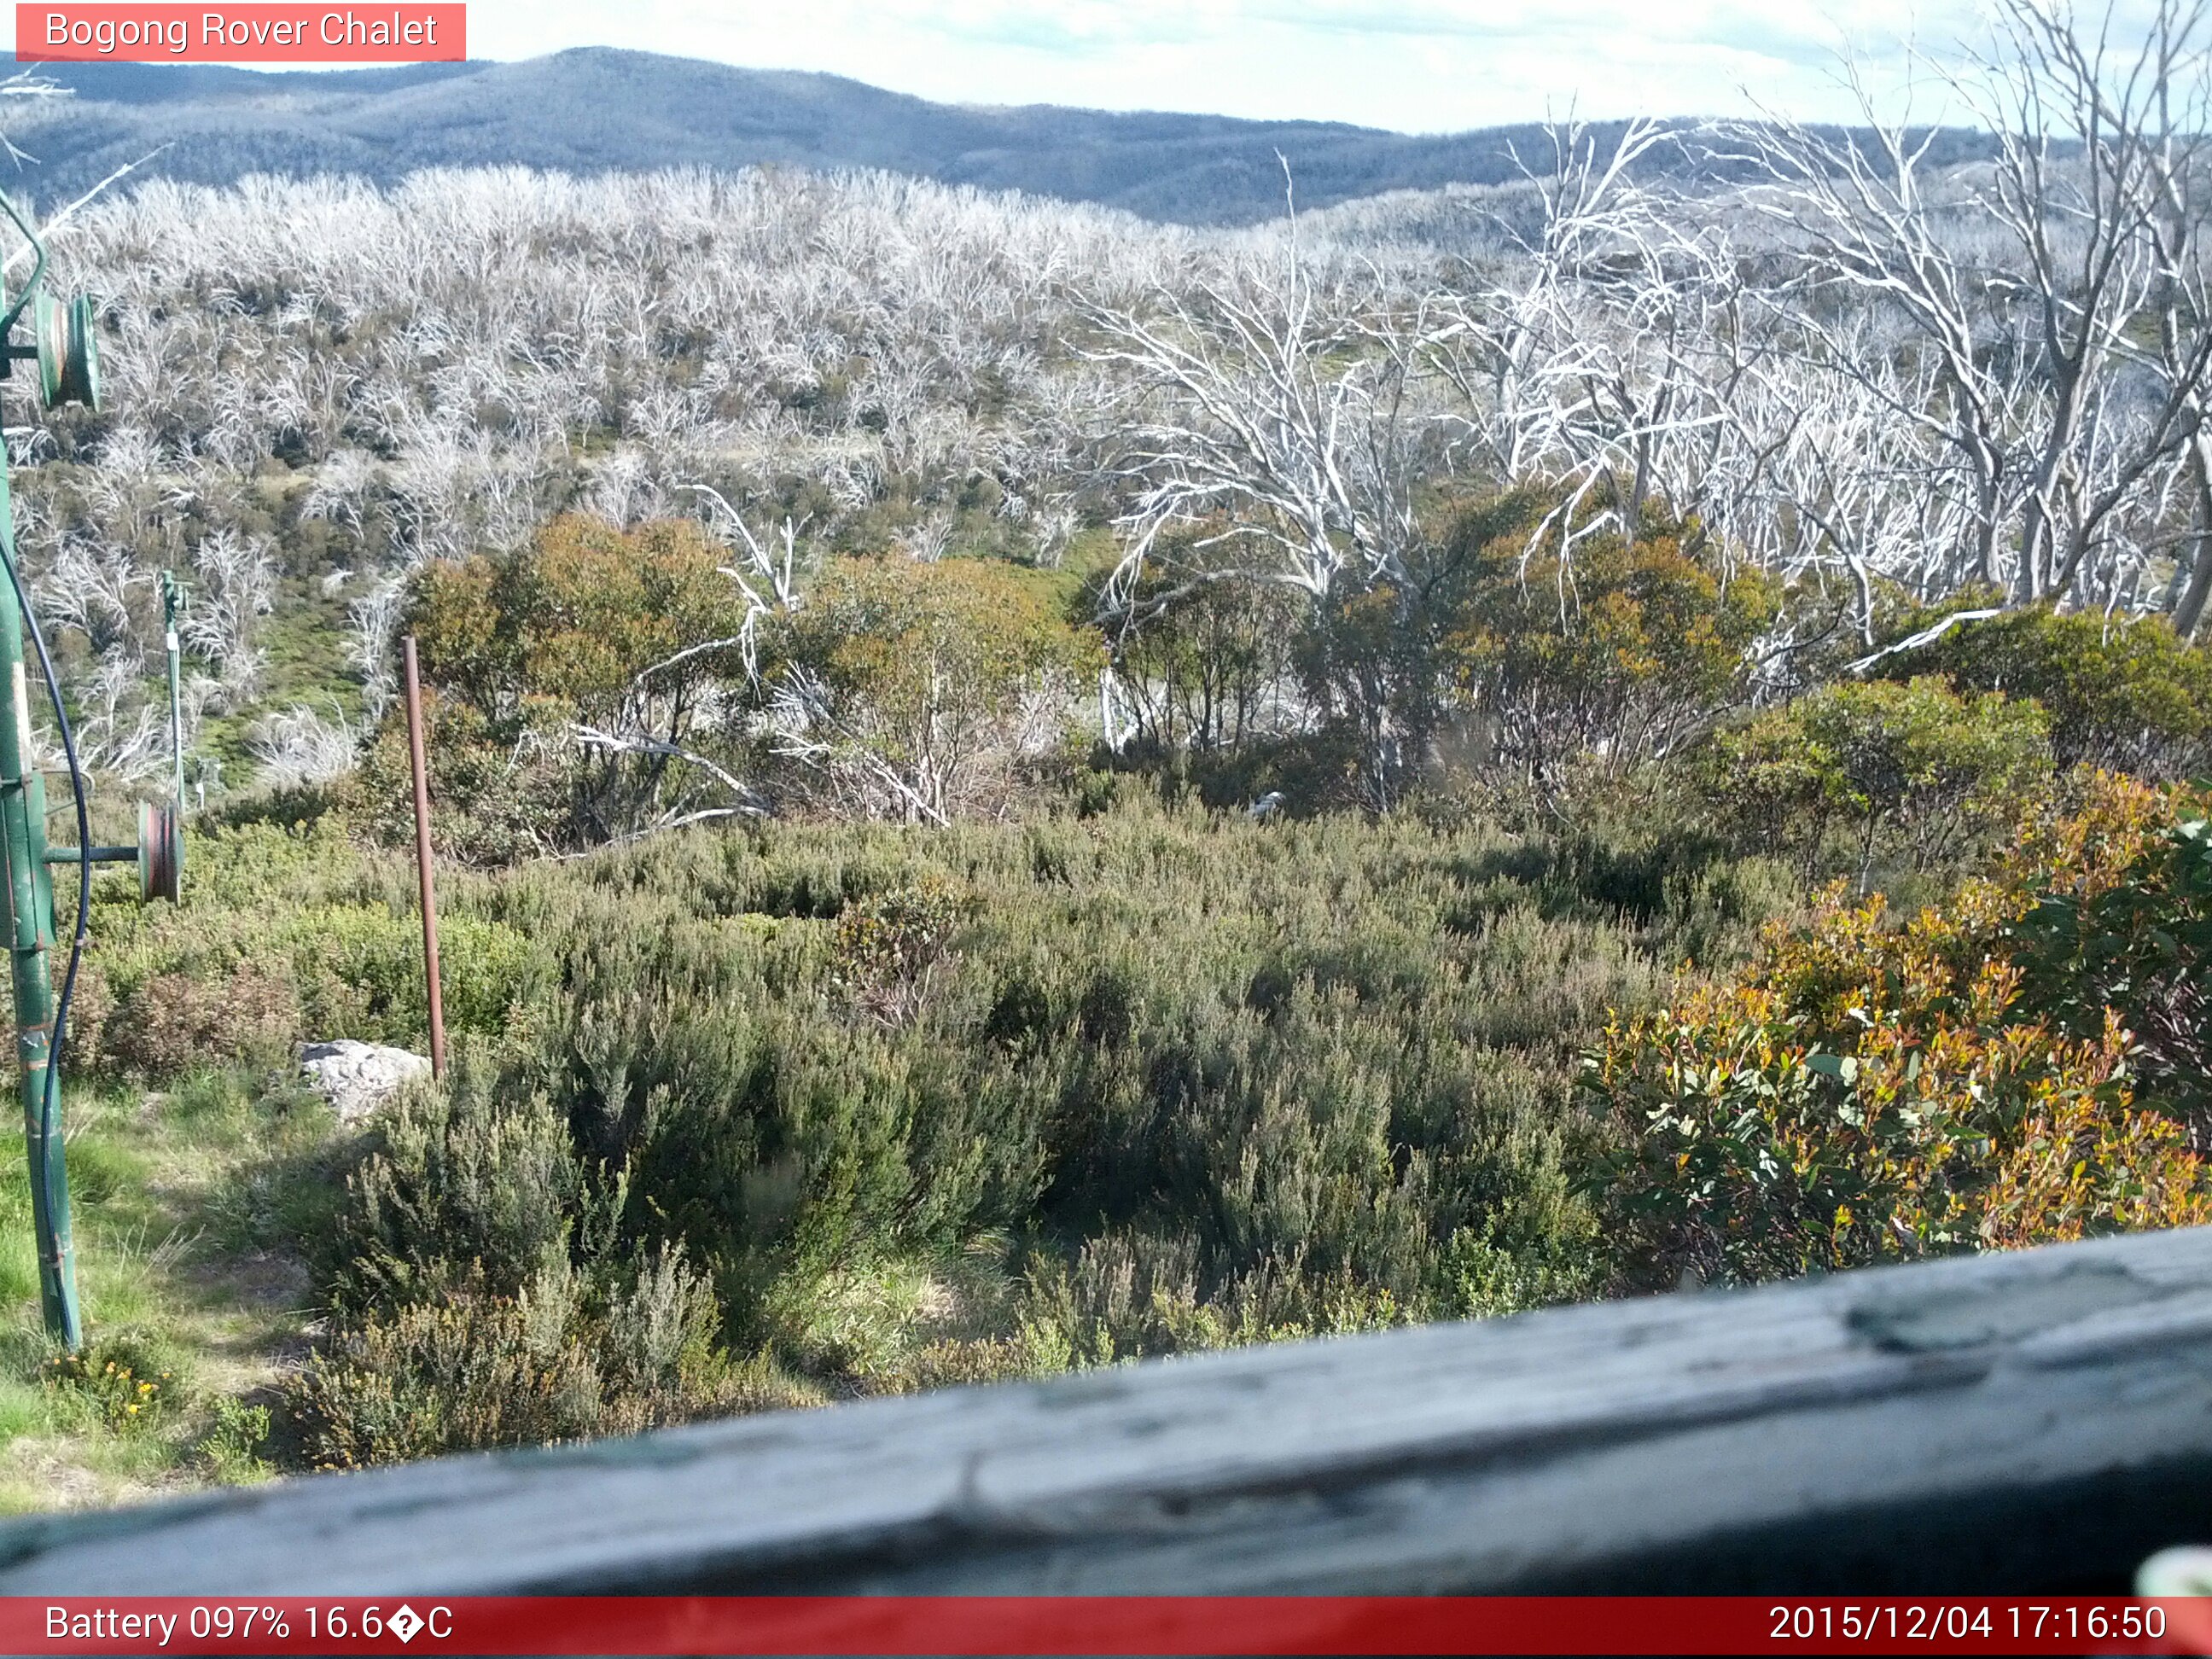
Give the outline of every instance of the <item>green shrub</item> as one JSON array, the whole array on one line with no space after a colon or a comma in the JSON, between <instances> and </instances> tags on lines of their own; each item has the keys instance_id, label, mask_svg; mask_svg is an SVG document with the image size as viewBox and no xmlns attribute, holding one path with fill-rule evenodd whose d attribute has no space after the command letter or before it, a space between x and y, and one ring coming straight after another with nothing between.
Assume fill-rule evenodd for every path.
<instances>
[{"instance_id":1,"label":"green shrub","mask_svg":"<svg viewBox=\"0 0 2212 1659\"><path fill-rule=\"evenodd\" d=\"M566 1261L580 1220L597 1216L600 1199L562 1121L541 1098L501 1100L475 1066L465 1063L450 1091L416 1092L402 1099L384 1118L382 1142L348 1179L349 1202L331 1253L331 1294L337 1307L355 1310L431 1303L459 1291L511 1300L556 1262Z\"/></svg>"},{"instance_id":2,"label":"green shrub","mask_svg":"<svg viewBox=\"0 0 2212 1659\"><path fill-rule=\"evenodd\" d=\"M302 1015L290 980L248 962L237 963L219 979L204 979L183 973L156 974L136 988L106 1019L98 1051L125 1070L143 1078L167 1079L199 1067L240 1060L266 1065L281 1063L299 1040ZM89 1029L89 1006L78 1012L79 1030Z\"/></svg>"},{"instance_id":3,"label":"green shrub","mask_svg":"<svg viewBox=\"0 0 2212 1659\"><path fill-rule=\"evenodd\" d=\"M499 1445L555 1443L590 1437L600 1430L604 1414L603 1378L573 1322L566 1282L557 1279L512 1298L480 1297L409 1305L348 1328L327 1350L319 1350L289 1388L289 1405L300 1425L309 1462L321 1468L358 1468Z\"/></svg>"},{"instance_id":4,"label":"green shrub","mask_svg":"<svg viewBox=\"0 0 2212 1659\"><path fill-rule=\"evenodd\" d=\"M772 635L776 743L794 790L844 816L941 824L958 817L1001 815L1010 808L1025 769L1060 756L1068 730L1072 697L1093 678L1103 659L1096 635L1065 622L1062 585L1056 578L988 560L957 559L927 564L895 558L833 560L823 571L799 609L780 620Z\"/></svg>"},{"instance_id":5,"label":"green shrub","mask_svg":"<svg viewBox=\"0 0 2212 1659\"><path fill-rule=\"evenodd\" d=\"M434 805L435 842L441 857L480 866L504 866L586 843L586 831L575 821L569 755L559 732L551 744L539 742L519 717L496 718L432 682L422 689L428 789ZM411 762L404 726L390 720L364 741L359 770L342 785L346 805L385 846L406 847L413 837ZM549 716L557 711L541 708L532 712Z\"/></svg>"},{"instance_id":6,"label":"green shrub","mask_svg":"<svg viewBox=\"0 0 2212 1659\"><path fill-rule=\"evenodd\" d=\"M597 1180L543 1098L504 1102L472 1055L447 1091L416 1094L387 1117L383 1139L348 1180L348 1200L324 1268L334 1317L331 1340L289 1387L288 1402L313 1463L345 1468L484 1446L557 1441L632 1431L731 1407L739 1398L714 1341L720 1316L711 1288L674 1244L635 1249L618 1238L624 1184Z\"/></svg>"},{"instance_id":7,"label":"green shrub","mask_svg":"<svg viewBox=\"0 0 2212 1659\"><path fill-rule=\"evenodd\" d=\"M1294 644L1315 617L1311 600L1285 586L1238 579L1227 563L1216 523L1162 536L1131 582L1116 584L1103 573L1085 586L1077 611L1082 617L1100 620L1123 691L1122 717L1133 729L1119 733L1127 752L1159 757L1186 750L1208 751L1235 748L1277 733L1293 716L1285 695L1295 683Z\"/></svg>"},{"instance_id":8,"label":"green shrub","mask_svg":"<svg viewBox=\"0 0 2212 1659\"><path fill-rule=\"evenodd\" d=\"M128 1330L105 1334L80 1353L54 1354L41 1364L39 1376L48 1389L78 1402L88 1415L117 1432L138 1433L151 1430L178 1407L185 1392L172 1361Z\"/></svg>"},{"instance_id":9,"label":"green shrub","mask_svg":"<svg viewBox=\"0 0 2212 1659\"><path fill-rule=\"evenodd\" d=\"M2076 1036L2094 1036L2115 1012L2130 1034L2130 1069L2139 1097L2184 1120L2198 1136L2212 1125L2212 1007L2203 989L2212 948L2212 803L2201 788L2156 789L2125 778L2101 775L2091 781L2085 805L2071 813L2052 815L2030 830L2012 881L2029 902L2008 931L2005 947L2023 974L2022 999Z\"/></svg>"},{"instance_id":10,"label":"green shrub","mask_svg":"<svg viewBox=\"0 0 2212 1659\"><path fill-rule=\"evenodd\" d=\"M2048 718L2038 705L1996 693L1958 695L1932 676L1908 681L1833 684L1714 735L1705 757L1705 775L1726 819L1754 843L1798 845L1812 866L1832 828L1850 836L1863 885L1879 850L1895 843L1923 871L1959 860L2014 821L2023 805L2047 787L2051 774Z\"/></svg>"},{"instance_id":11,"label":"green shrub","mask_svg":"<svg viewBox=\"0 0 2212 1659\"><path fill-rule=\"evenodd\" d=\"M1382 811L1456 771L1532 790L1549 805L1583 774L1615 781L1679 750L1749 694L1754 644L1778 617L1783 592L1766 574L1732 560L1698 522L1651 509L1632 540L1572 514L1554 492L1528 489L1428 509L1431 527L1389 579L1341 581L1318 600L1237 573L1235 523L1205 521L1160 539L1132 582L1095 580L1085 596L1104 625L1118 674L1117 764L1159 767L1174 781L1196 781L1213 804L1244 804L1275 788L1302 811L1355 804Z\"/></svg>"},{"instance_id":12,"label":"green shrub","mask_svg":"<svg viewBox=\"0 0 2212 1659\"><path fill-rule=\"evenodd\" d=\"M833 939L830 982L850 997L857 1008L887 1026L908 1024L921 1009L951 953L962 907L957 896L939 883L927 883L860 901L839 917Z\"/></svg>"},{"instance_id":13,"label":"green shrub","mask_svg":"<svg viewBox=\"0 0 2212 1659\"><path fill-rule=\"evenodd\" d=\"M1594 1030L1608 1003L1640 999L1659 982L1648 956L1756 927L1769 887L1723 898L1688 849L1668 875L1629 877L1575 857L1524 856L1486 824L1452 833L1344 818L1265 827L1131 803L1103 815L1006 830L957 830L922 841L866 830L681 838L604 860L591 905L561 922L571 1008L548 1030L544 1086L590 1156L629 1170L630 1218L684 1244L714 1275L732 1339L811 1365L827 1352L781 1311L891 1260L921 1259L994 1228L1052 1241L1027 1268L1042 1296L1100 1239L1182 1237L1181 1344L1432 1310L1469 1310L1464 1231L1491 1225L1498 1249L1554 1250L1544 1271L1483 1278L1482 1308L1565 1289L1601 1250L1564 1174L1576 1132L1565 1069L1576 1030ZM959 951L903 1024L848 1016L862 935L933 880L969 896ZM1037 1308L1026 1326L1091 1353L1093 1317ZM1169 1337L1112 1314L1114 1351L1153 1350Z\"/></svg>"},{"instance_id":14,"label":"green shrub","mask_svg":"<svg viewBox=\"0 0 2212 1659\"><path fill-rule=\"evenodd\" d=\"M275 1473L272 1465L262 1455L268 1449L272 1425L270 1407L249 1404L230 1396L217 1396L211 1403L211 1422L194 1449L213 1480L222 1485L247 1485L268 1479Z\"/></svg>"},{"instance_id":15,"label":"green shrub","mask_svg":"<svg viewBox=\"0 0 2212 1659\"><path fill-rule=\"evenodd\" d=\"M345 1323L289 1386L288 1401L313 1465L353 1468L484 1447L550 1443L630 1433L760 1403L761 1390L726 1366L714 1346L716 1322L712 1292L675 1250L664 1250L615 1276L585 1275L556 1257L508 1296L473 1288L435 1302L405 1304Z\"/></svg>"},{"instance_id":16,"label":"green shrub","mask_svg":"<svg viewBox=\"0 0 2212 1659\"><path fill-rule=\"evenodd\" d=\"M270 945L289 957L292 977L301 987L307 1022L322 1041L342 1036L420 1046L427 1041L428 1023L420 917L384 906L332 905L304 909L269 930ZM489 1035L501 1031L513 1005L526 995L541 960L526 937L511 927L464 914L441 915L441 1000L448 1031Z\"/></svg>"},{"instance_id":17,"label":"green shrub","mask_svg":"<svg viewBox=\"0 0 2212 1659\"><path fill-rule=\"evenodd\" d=\"M720 793L712 772L668 753L624 755L572 742L572 726L637 726L672 749L717 748L714 714L744 672L735 640L748 623L744 596L720 569L725 559L701 526L689 520L653 520L629 532L579 514L553 519L516 555L428 564L416 575L409 614L426 684L432 792L440 806L441 847L483 863L592 844ZM395 843L410 836L406 746L396 712L368 746L354 793L374 825Z\"/></svg>"},{"instance_id":18,"label":"green shrub","mask_svg":"<svg viewBox=\"0 0 2212 1659\"><path fill-rule=\"evenodd\" d=\"M428 1026L412 865L349 846L337 823L320 820L296 830L266 823L194 834L193 878L182 906L147 907L109 894L95 899L93 945L81 974L70 1023L73 1071L125 1072L166 1083L198 1064L282 1065L299 1040L348 1037L423 1048ZM447 1028L456 1034L497 1035L546 994L552 960L524 931L479 910L468 872L449 870L441 878L443 995Z\"/></svg>"},{"instance_id":19,"label":"green shrub","mask_svg":"<svg viewBox=\"0 0 2212 1659\"><path fill-rule=\"evenodd\" d=\"M576 860L452 878L448 904L507 953L501 1029L457 1041L449 1082L401 1101L367 1138L294 1163L241 1198L240 1237L305 1237L330 1327L288 1407L313 1459L355 1464L477 1443L592 1435L698 1413L1422 1318L1504 1312L1583 1294L1608 1278L1612 1243L1574 1182L1596 1131L1575 1108L1571 1067L1612 1007L1644 1007L1688 951L1725 963L1790 892L1765 860L1739 860L1646 799L1618 803L1576 834L1509 832L1473 809L1427 820L1335 815L1261 823L1133 787L1098 811L920 833L890 825L777 825L677 834ZM249 937L274 935L319 1020L349 994L361 1018L404 1024L415 939L404 864L259 827L211 839L208 909L101 915L103 966L126 996L158 972L229 963Z\"/></svg>"},{"instance_id":20,"label":"green shrub","mask_svg":"<svg viewBox=\"0 0 2212 1659\"><path fill-rule=\"evenodd\" d=\"M1595 759L1613 775L1674 752L1746 696L1751 671L1750 647L1777 617L1781 594L1772 580L1752 567L1732 567L1694 520L1650 524L1632 544L1611 532L1579 537L1570 556L1559 551L1563 527L1535 536L1545 502L1522 495L1467 512L1451 532L1466 573L1443 630L1442 659L1471 716L1474 757L1484 769L1547 785L1577 758Z\"/></svg>"},{"instance_id":21,"label":"green shrub","mask_svg":"<svg viewBox=\"0 0 2212 1659\"><path fill-rule=\"evenodd\" d=\"M2179 637L2163 617L2124 617L2033 607L1958 625L1926 647L1885 659L1881 671L1895 678L1942 674L1961 692L1992 691L2038 702L2050 714L2051 748L2061 768L2084 764L2154 777L2183 777L2204 766L2212 734L2212 659ZM1899 634L1921 631L1932 619L1925 613L1900 620Z\"/></svg>"}]
</instances>

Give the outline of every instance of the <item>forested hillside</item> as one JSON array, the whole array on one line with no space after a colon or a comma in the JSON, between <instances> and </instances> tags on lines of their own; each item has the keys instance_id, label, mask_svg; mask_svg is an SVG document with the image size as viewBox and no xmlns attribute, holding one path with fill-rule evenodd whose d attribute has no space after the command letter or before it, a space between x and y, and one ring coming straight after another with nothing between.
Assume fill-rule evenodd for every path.
<instances>
[{"instance_id":1,"label":"forested hillside","mask_svg":"<svg viewBox=\"0 0 2212 1659\"><path fill-rule=\"evenodd\" d=\"M24 558L106 819L166 780L158 573L184 578L191 875L178 911L101 901L74 1030L93 1356L50 1357L24 1316L4 1391L20 1502L621 1431L706 1414L1113 1363L1133 1357L2203 1220L2206 797L2212 682L2197 637L2212 585L2207 203L2173 65L2117 87L2023 5L1978 155L1787 125L1556 131L1516 182L1386 195L1228 230L872 172L438 170L397 180L139 181L57 231L60 280L100 295L109 405L9 428ZM343 1127L290 1079L302 1040L422 1042L393 647L415 635L427 684L455 1075ZM1693 143L1729 163L1680 176L1654 159ZM473 77L430 76L376 92L442 97ZM2104 144L2065 143L2094 104Z\"/></svg>"},{"instance_id":2,"label":"forested hillside","mask_svg":"<svg viewBox=\"0 0 2212 1659\"><path fill-rule=\"evenodd\" d=\"M1534 128L1493 128L1445 137L1415 137L1322 122L1267 122L1158 112L1115 113L1040 106L1008 108L936 104L830 75L750 70L642 52L593 47L511 64L431 64L379 70L266 73L203 66L100 64L40 67L76 95L17 120L15 137L39 161L21 180L44 200L68 200L117 167L144 160L147 173L189 183L231 184L246 173L352 175L389 185L424 167L516 165L587 174L689 166L732 171L758 165L883 169L937 180L1111 205L1157 220L1239 225L1276 216L1284 200L1281 156L1291 160L1304 200L1317 206L1395 189L1495 183L1518 177L1510 147L1541 140Z\"/></svg>"}]
</instances>

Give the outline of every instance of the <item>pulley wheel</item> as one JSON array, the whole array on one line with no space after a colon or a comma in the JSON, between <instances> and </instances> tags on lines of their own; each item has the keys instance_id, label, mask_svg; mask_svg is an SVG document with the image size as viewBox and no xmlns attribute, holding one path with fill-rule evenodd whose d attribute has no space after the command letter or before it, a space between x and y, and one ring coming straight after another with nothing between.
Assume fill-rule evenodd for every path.
<instances>
[{"instance_id":1,"label":"pulley wheel","mask_svg":"<svg viewBox=\"0 0 2212 1659\"><path fill-rule=\"evenodd\" d=\"M158 898L174 902L180 899L183 857L182 811L179 803L141 801L139 807L138 862L143 899L149 901Z\"/></svg>"},{"instance_id":2,"label":"pulley wheel","mask_svg":"<svg viewBox=\"0 0 2212 1659\"><path fill-rule=\"evenodd\" d=\"M75 402L97 410L100 403L100 381L96 340L96 313L90 295L81 295L65 303L42 291L35 301L35 330L41 397L48 409Z\"/></svg>"}]
</instances>

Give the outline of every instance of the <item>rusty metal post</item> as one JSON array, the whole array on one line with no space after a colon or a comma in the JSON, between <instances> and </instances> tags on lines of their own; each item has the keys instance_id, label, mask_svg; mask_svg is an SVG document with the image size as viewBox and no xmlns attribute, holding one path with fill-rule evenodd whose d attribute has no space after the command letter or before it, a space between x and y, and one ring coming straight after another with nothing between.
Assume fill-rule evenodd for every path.
<instances>
[{"instance_id":1,"label":"rusty metal post","mask_svg":"<svg viewBox=\"0 0 2212 1659\"><path fill-rule=\"evenodd\" d=\"M410 745L432 1066L434 1078L442 1079L446 1073L446 1046L442 1008L425 752L416 640L410 634L403 640L405 708Z\"/></svg>"}]
</instances>

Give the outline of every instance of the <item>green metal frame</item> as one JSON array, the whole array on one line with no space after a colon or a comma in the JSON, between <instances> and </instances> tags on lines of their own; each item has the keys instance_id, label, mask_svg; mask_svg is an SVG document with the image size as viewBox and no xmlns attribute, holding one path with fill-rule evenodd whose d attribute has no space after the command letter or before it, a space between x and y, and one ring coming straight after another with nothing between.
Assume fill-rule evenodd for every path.
<instances>
[{"instance_id":1,"label":"green metal frame","mask_svg":"<svg viewBox=\"0 0 2212 1659\"><path fill-rule=\"evenodd\" d=\"M76 1275L55 1040L57 1012L54 960L58 940L50 866L137 860L147 896L177 896L181 865L180 804L141 810L141 846L131 848L52 848L47 843L46 783L37 770L25 645L31 622L24 616L8 469L0 453L0 858L6 868L0 890L9 948L20 1097L24 1115L42 1310L48 1334L72 1353L82 1347L83 1327ZM10 198L0 192L0 210L26 238L35 258L30 277L0 317L0 376L9 375L16 361L33 362L41 400L50 407L65 401L98 406L100 381L93 307L83 298L64 305L40 290L48 258L42 240ZM174 585L165 574L173 741L179 738ZM15 325L34 302L31 343L17 343ZM176 757L178 790L181 793L181 752Z\"/></svg>"},{"instance_id":2,"label":"green metal frame","mask_svg":"<svg viewBox=\"0 0 2212 1659\"><path fill-rule=\"evenodd\" d=\"M82 1347L82 1314L77 1291L58 1078L52 1079L54 993L52 963L56 938L45 830L46 806L43 781L34 769L24 650L24 623L11 581L0 589L0 853L6 863L6 920L10 951L20 1097L24 1115L42 1312L48 1334L71 1352ZM0 559L17 562L11 499L4 465L0 465Z\"/></svg>"},{"instance_id":3,"label":"green metal frame","mask_svg":"<svg viewBox=\"0 0 2212 1659\"><path fill-rule=\"evenodd\" d=\"M185 783L180 698L180 648L179 622L182 602L182 592L173 571L164 569L160 575L160 587L164 611L166 660L168 680L169 724L172 751L173 798L180 812L184 799Z\"/></svg>"},{"instance_id":4,"label":"green metal frame","mask_svg":"<svg viewBox=\"0 0 2212 1659\"><path fill-rule=\"evenodd\" d=\"M44 786L35 768L24 647L24 619L15 598L20 581L8 469L0 455L0 551L12 579L0 588L0 856L4 856L6 903L21 1099L24 1117L43 1317L48 1334L71 1352L82 1348L82 1336L57 1079L52 1079L54 997L52 962L56 939L51 883L47 873ZM46 264L46 248L9 199L0 194L0 205L31 242L36 262L21 294L0 319L0 341L10 368L19 351L10 338L15 322L38 292Z\"/></svg>"}]
</instances>

